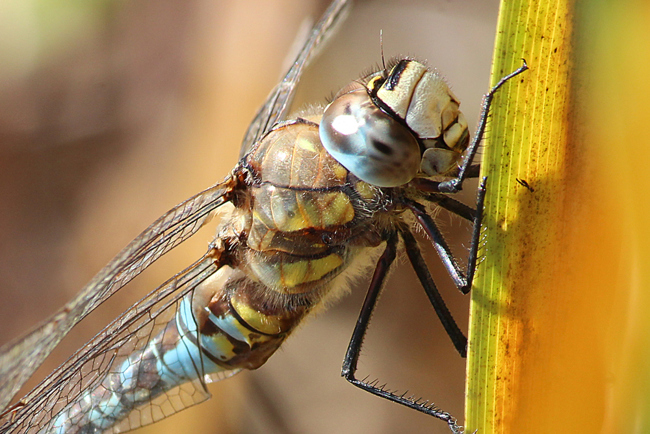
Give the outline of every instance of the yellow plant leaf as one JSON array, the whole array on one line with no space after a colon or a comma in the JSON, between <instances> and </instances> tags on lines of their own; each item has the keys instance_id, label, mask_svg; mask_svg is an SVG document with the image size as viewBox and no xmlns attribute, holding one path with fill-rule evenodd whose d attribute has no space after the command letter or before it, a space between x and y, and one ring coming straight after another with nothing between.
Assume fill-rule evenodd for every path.
<instances>
[{"instance_id":1,"label":"yellow plant leaf","mask_svg":"<svg viewBox=\"0 0 650 434\"><path fill-rule=\"evenodd\" d=\"M485 242L472 297L466 416L468 432L478 429L480 433L556 432L539 428L537 403L542 402L547 409L554 407L554 394L566 385L559 381L549 381L554 375L547 354L559 335L565 334L568 323L563 317L569 294L558 294L559 287L549 288L549 284L562 272L556 261L565 247L557 243L563 237L564 223L562 216L567 210L567 157L570 153L568 148L571 57L571 26L568 0L550 0L532 3L525 1L504 1L501 6L492 75L493 84L520 66L524 57L531 69L508 82L495 97L482 171L488 178L484 225ZM558 420L547 413L541 416L556 424Z\"/></svg>"},{"instance_id":2,"label":"yellow plant leaf","mask_svg":"<svg viewBox=\"0 0 650 434\"><path fill-rule=\"evenodd\" d=\"M650 155L647 137L650 57L650 6L646 1L632 0L573 3L566 0L532 2L503 2L493 68L493 81L519 66L519 57L527 58L531 70L505 87L496 97L483 171L488 178L483 255L472 296L466 418L467 432L494 433L545 433L557 432L650 433L650 314L650 249L649 202L641 193L650 192L650 179L645 172ZM516 182L524 179L532 190Z\"/></svg>"}]
</instances>

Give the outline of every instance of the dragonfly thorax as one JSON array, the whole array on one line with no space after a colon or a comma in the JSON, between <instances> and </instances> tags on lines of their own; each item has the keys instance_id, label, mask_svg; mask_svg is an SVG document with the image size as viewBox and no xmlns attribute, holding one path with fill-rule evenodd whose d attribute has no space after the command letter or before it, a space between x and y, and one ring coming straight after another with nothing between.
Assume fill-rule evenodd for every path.
<instances>
[{"instance_id":1,"label":"dragonfly thorax","mask_svg":"<svg viewBox=\"0 0 650 434\"><path fill-rule=\"evenodd\" d=\"M320 137L323 145L331 155L359 179L379 187L394 187L406 184L418 175L424 176L447 175L455 169L469 142L467 123L459 108L459 102L442 78L419 62L406 59L398 62L387 74L379 73L371 75L361 82L354 83L343 89L325 110L320 126Z\"/></svg>"},{"instance_id":2,"label":"dragonfly thorax","mask_svg":"<svg viewBox=\"0 0 650 434\"><path fill-rule=\"evenodd\" d=\"M242 215L242 229L233 230L243 242L240 249L241 266L250 278L269 289L269 301L280 299L293 305L292 299L299 300L298 304L316 304L328 289L330 282L346 270L352 257L365 247L375 247L383 241L381 234L390 223L380 218L383 213L389 221L392 210L391 204L383 198L381 189L358 180L324 149L319 138L319 125L310 119L300 118L278 124L263 138L245 158L243 168L250 174L251 184L246 188L247 200L243 202L247 208Z\"/></svg>"}]
</instances>

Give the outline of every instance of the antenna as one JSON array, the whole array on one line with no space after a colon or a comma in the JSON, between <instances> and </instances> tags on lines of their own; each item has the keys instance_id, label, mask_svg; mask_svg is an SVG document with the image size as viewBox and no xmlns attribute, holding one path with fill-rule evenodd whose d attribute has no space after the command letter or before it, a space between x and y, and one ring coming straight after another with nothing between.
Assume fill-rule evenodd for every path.
<instances>
[{"instance_id":1,"label":"antenna","mask_svg":"<svg viewBox=\"0 0 650 434\"><path fill-rule=\"evenodd\" d=\"M380 49L382 65L384 71L386 71L386 67L384 55L383 42L383 29L380 29Z\"/></svg>"}]
</instances>

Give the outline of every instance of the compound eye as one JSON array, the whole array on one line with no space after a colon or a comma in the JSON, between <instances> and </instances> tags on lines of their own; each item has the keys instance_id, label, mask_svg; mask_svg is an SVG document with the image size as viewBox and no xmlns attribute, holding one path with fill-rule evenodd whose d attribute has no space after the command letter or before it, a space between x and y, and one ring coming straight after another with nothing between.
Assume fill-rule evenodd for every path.
<instances>
[{"instance_id":1,"label":"compound eye","mask_svg":"<svg viewBox=\"0 0 650 434\"><path fill-rule=\"evenodd\" d=\"M342 165L361 180L379 187L396 187L407 183L413 179L420 169L421 159L419 144L410 130L375 106L365 90L361 89L338 97L326 108L319 127L321 141L326 150Z\"/></svg>"}]
</instances>

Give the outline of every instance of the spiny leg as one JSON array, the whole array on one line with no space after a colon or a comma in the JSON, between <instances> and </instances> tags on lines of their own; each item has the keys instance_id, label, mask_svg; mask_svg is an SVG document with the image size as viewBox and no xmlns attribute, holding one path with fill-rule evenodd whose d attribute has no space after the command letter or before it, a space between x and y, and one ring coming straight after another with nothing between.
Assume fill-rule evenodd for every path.
<instances>
[{"instance_id":1,"label":"spiny leg","mask_svg":"<svg viewBox=\"0 0 650 434\"><path fill-rule=\"evenodd\" d=\"M437 288L419 248L416 240L410 231L405 227L400 227L400 233L405 244L407 255L434 309L447 333L456 349L462 357L466 357L467 339L458 326L453 318Z\"/></svg>"},{"instance_id":2,"label":"spiny leg","mask_svg":"<svg viewBox=\"0 0 650 434\"><path fill-rule=\"evenodd\" d=\"M479 186L477 196L477 207L473 219L474 222L467 266L465 274L460 268L450 249L432 217L427 212L423 205L411 200L404 200L404 204L412 211L421 227L423 228L430 238L443 264L457 287L463 294L467 294L471 288L478 254L479 242L483 213L484 202L486 191L486 183L487 179L484 177ZM458 211L450 209L449 204L453 202L447 202L445 208L463 217L468 212L456 204L452 206L458 207Z\"/></svg>"},{"instance_id":3,"label":"spiny leg","mask_svg":"<svg viewBox=\"0 0 650 434\"><path fill-rule=\"evenodd\" d=\"M423 206L413 201L405 201L406 206L413 212L419 223L427 233L433 242L438 254L457 287L465 294L470 291L475 271L482 219L484 200L486 192L486 177L482 178L478 191L476 212L452 199L445 199L438 193L455 193L461 190L463 181L468 177L478 176L479 166L472 163L484 134L490 108L494 95L499 88L510 79L527 70L528 67L524 59L522 66L510 74L504 77L484 96L478 129L455 178L442 182L419 178L414 179L410 184L422 192L430 192L424 199L437 203L449 211L467 219L473 219L474 223L466 274L463 273L432 218L426 212Z\"/></svg>"},{"instance_id":4,"label":"spiny leg","mask_svg":"<svg viewBox=\"0 0 650 434\"><path fill-rule=\"evenodd\" d=\"M372 314L380 293L387 274L396 256L397 242L397 236L393 232L386 242L386 247L376 266L375 270L358 319L345 355L342 370L342 375L349 381L357 386L376 394L382 396L383 391L376 392L374 387L361 382L353 376L356 371L361 348Z\"/></svg>"},{"instance_id":5,"label":"spiny leg","mask_svg":"<svg viewBox=\"0 0 650 434\"><path fill-rule=\"evenodd\" d=\"M387 240L386 249L379 260L343 362L342 374L349 382L362 389L381 397L446 421L453 432L463 432L449 413L441 411L433 405L395 394L369 383L355 378L361 347L375 306L388 271L396 255L397 235L393 232ZM469 292L475 270L485 193L486 178L483 178L478 192L477 209L473 217L474 226L466 276L464 276L433 220L417 202L411 202L406 204L416 216L420 224L430 236L444 264L460 290L464 293ZM409 258L442 323L457 349L463 357L466 353L466 339L454 321L435 286L414 238L408 229L400 228L400 232L405 242ZM485 96L478 130L456 177L448 181L441 182L427 181L420 184L415 179L412 183L423 191L446 193L454 193L459 191L465 178L477 176L477 166L472 163L484 133L490 106L494 94L506 81L528 69L524 60L524 66L500 80ZM471 209L458 206L458 201L446 201L436 197L433 201L464 218L472 218Z\"/></svg>"},{"instance_id":6,"label":"spiny leg","mask_svg":"<svg viewBox=\"0 0 650 434\"><path fill-rule=\"evenodd\" d=\"M369 325L370 320L389 269L396 256L397 244L397 233L392 232L387 240L385 249L378 262L374 273L344 359L341 375L352 384L375 395L435 417L447 422L451 430L455 433L463 432L461 427L456 424L456 419L448 413L440 410L435 405L403 395L398 395L375 385L376 383L368 383L355 377L362 344Z\"/></svg>"},{"instance_id":7,"label":"spiny leg","mask_svg":"<svg viewBox=\"0 0 650 434\"><path fill-rule=\"evenodd\" d=\"M457 193L460 188L455 191L444 191L444 185L441 189L440 185L449 182L447 181L437 181L426 178L415 178L410 183L410 185L423 192L430 192L436 194ZM470 178L478 178L480 175L480 164L473 164L469 166L465 172L465 179ZM456 172L460 174L460 169ZM457 178L454 177L452 180Z\"/></svg>"},{"instance_id":8,"label":"spiny leg","mask_svg":"<svg viewBox=\"0 0 650 434\"><path fill-rule=\"evenodd\" d=\"M476 215L473 226L467 266L467 287L465 294L471 289L476 268L481 232L487 183L487 177L483 177L479 185L477 193L477 202Z\"/></svg>"},{"instance_id":9,"label":"spiny leg","mask_svg":"<svg viewBox=\"0 0 650 434\"><path fill-rule=\"evenodd\" d=\"M423 196L425 201L434 203L450 212L463 218L473 223L476 216L476 210L465 204L445 194L437 193L431 193Z\"/></svg>"},{"instance_id":10,"label":"spiny leg","mask_svg":"<svg viewBox=\"0 0 650 434\"><path fill-rule=\"evenodd\" d=\"M473 169L471 169L474 158L484 135L491 104L494 96L497 90L510 79L522 73L528 69L526 62L523 58L523 65L513 72L504 77L484 96L482 104L482 109L477 130L475 135L471 143L466 152L466 155L460 167L458 175L453 179L438 183L437 187L439 192L450 193L454 193L461 190L463 181L465 180Z\"/></svg>"}]
</instances>

